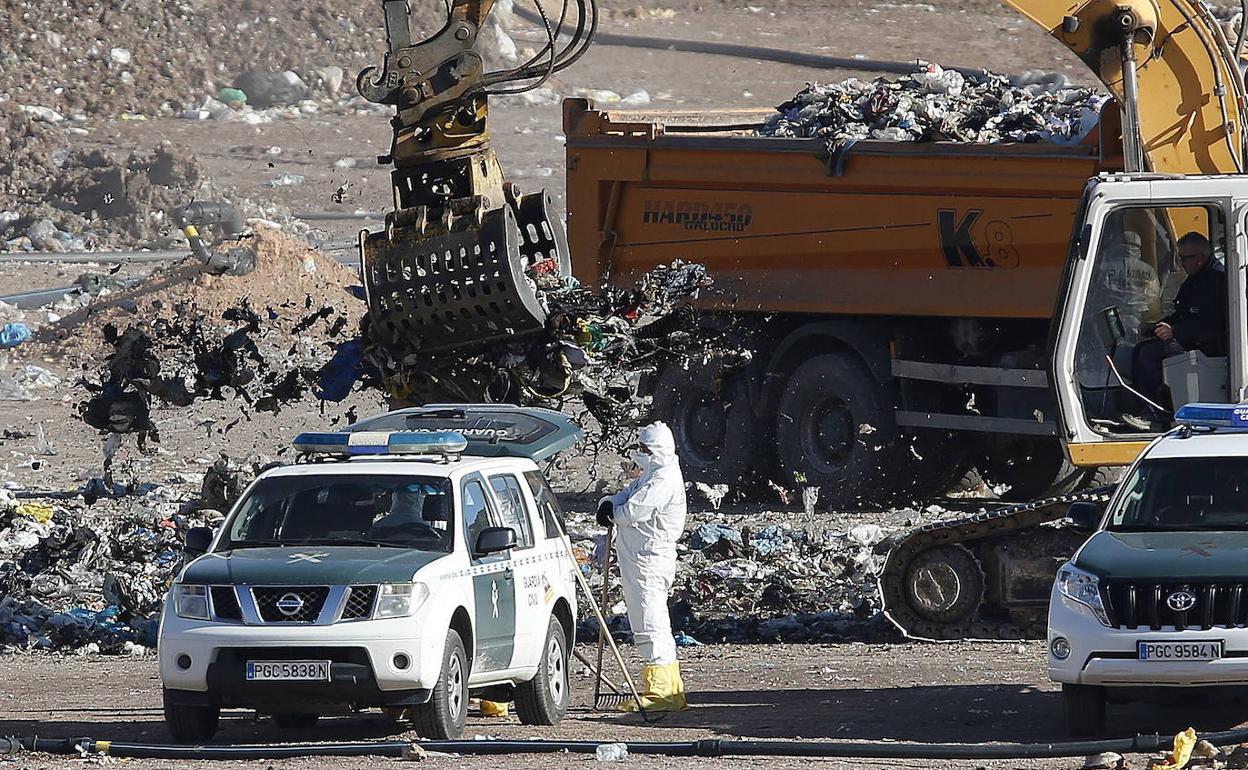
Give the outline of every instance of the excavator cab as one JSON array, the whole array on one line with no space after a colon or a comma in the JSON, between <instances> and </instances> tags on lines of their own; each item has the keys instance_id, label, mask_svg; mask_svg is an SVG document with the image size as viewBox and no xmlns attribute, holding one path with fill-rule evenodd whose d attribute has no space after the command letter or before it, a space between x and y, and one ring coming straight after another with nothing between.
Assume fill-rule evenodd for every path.
<instances>
[{"instance_id":1,"label":"excavator cab","mask_svg":"<svg viewBox=\"0 0 1248 770\"><path fill-rule=\"evenodd\" d=\"M1186 402L1240 402L1248 382L1245 360L1246 301L1242 271L1246 263L1245 241L1248 237L1248 191L1238 177L1123 174L1092 179L1085 191L1066 269L1053 339L1052 379L1069 454L1074 464L1088 466L1128 464L1157 433L1170 429L1174 412ZM1181 258L1203 250L1211 252L1203 270L1225 270L1227 291L1220 304L1206 299L1196 310L1205 315L1195 336L1190 325L1173 343L1162 340L1155 328L1172 316L1180 290L1195 274L1193 262Z\"/></svg>"}]
</instances>

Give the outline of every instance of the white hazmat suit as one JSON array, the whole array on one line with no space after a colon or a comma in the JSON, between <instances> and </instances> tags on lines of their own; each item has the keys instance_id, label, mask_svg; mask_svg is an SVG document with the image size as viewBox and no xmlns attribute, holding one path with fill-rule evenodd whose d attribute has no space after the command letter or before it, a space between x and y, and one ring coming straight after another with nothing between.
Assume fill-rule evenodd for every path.
<instances>
[{"instance_id":1,"label":"white hazmat suit","mask_svg":"<svg viewBox=\"0 0 1248 770\"><path fill-rule=\"evenodd\" d=\"M649 451L634 454L634 462L641 467L641 474L623 490L610 498L622 587L635 642L645 663L643 674L648 709L685 708L684 688L681 681L668 609L668 598L675 576L677 554L676 545L684 530L687 512L684 481L676 453L673 435L665 424L657 422L640 430L639 443Z\"/></svg>"}]
</instances>

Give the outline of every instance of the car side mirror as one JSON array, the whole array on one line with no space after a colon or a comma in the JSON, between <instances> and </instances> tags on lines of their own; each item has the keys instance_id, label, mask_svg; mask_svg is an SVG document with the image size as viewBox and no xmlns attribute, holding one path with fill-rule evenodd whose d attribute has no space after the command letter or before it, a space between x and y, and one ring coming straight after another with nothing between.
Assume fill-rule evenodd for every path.
<instances>
[{"instance_id":1,"label":"car side mirror","mask_svg":"<svg viewBox=\"0 0 1248 770\"><path fill-rule=\"evenodd\" d=\"M1073 502L1068 508L1066 517L1073 528L1079 531L1090 532L1096 529L1100 522L1102 514L1101 508L1097 504L1087 501Z\"/></svg>"},{"instance_id":2,"label":"car side mirror","mask_svg":"<svg viewBox=\"0 0 1248 770\"><path fill-rule=\"evenodd\" d=\"M475 554L480 555L486 555L496 553L514 548L518 542L515 530L509 527L491 527L483 530L478 536L475 547Z\"/></svg>"},{"instance_id":3,"label":"car side mirror","mask_svg":"<svg viewBox=\"0 0 1248 770\"><path fill-rule=\"evenodd\" d=\"M200 556L207 552L211 546L214 535L213 529L206 527L193 527L187 530L183 549L185 553L194 556Z\"/></svg>"}]
</instances>

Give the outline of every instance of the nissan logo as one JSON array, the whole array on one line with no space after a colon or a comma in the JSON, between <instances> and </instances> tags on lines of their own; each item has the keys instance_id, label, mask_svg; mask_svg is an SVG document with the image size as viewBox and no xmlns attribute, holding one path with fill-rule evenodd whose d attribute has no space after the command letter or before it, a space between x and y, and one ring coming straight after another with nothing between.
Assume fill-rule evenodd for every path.
<instances>
[{"instance_id":1,"label":"nissan logo","mask_svg":"<svg viewBox=\"0 0 1248 770\"><path fill-rule=\"evenodd\" d=\"M1172 610L1176 612L1185 612L1191 609L1195 606L1197 600L1195 595L1189 591L1185 589L1172 592L1166 599L1167 606Z\"/></svg>"},{"instance_id":2,"label":"nissan logo","mask_svg":"<svg viewBox=\"0 0 1248 770\"><path fill-rule=\"evenodd\" d=\"M304 601L302 597L293 592L284 594L275 603L276 608L285 615L289 617L298 614L304 605Z\"/></svg>"}]
</instances>

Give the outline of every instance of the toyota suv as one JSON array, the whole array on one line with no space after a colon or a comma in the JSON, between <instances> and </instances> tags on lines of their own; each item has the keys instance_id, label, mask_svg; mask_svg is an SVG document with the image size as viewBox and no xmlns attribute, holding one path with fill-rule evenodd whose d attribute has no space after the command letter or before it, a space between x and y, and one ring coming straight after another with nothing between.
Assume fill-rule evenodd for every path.
<instances>
[{"instance_id":1,"label":"toyota suv","mask_svg":"<svg viewBox=\"0 0 1248 770\"><path fill-rule=\"evenodd\" d=\"M1067 726L1074 735L1095 735L1104 731L1107 701L1141 700L1158 693L1159 688L1174 690L1248 684L1248 482L1248 406L1188 404L1176 413L1178 428L1151 443L1132 466L1103 513L1092 503L1073 503L1068 516L1094 533L1059 570L1051 595L1048 624L1048 661L1051 680L1061 684Z\"/></svg>"}]
</instances>

